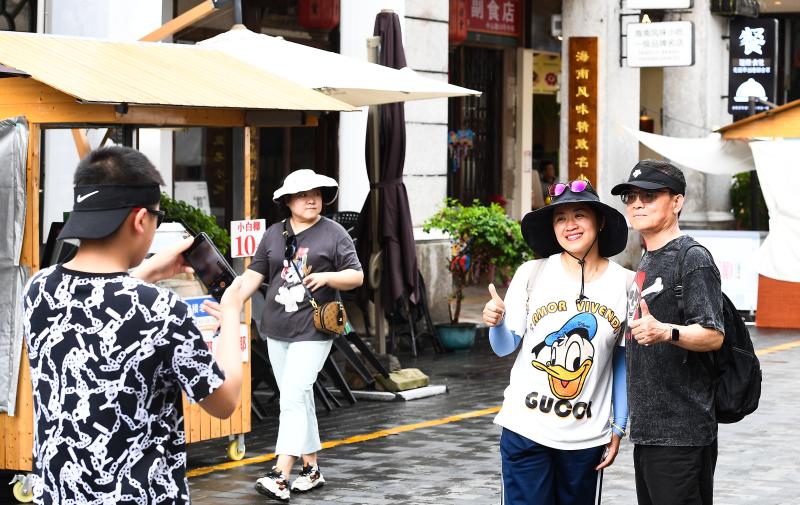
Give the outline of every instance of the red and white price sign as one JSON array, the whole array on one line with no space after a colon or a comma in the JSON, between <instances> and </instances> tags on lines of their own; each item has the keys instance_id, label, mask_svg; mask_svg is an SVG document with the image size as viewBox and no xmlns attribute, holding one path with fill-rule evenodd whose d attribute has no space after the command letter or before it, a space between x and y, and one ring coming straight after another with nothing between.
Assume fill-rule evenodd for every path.
<instances>
[{"instance_id":1,"label":"red and white price sign","mask_svg":"<svg viewBox=\"0 0 800 505\"><path fill-rule=\"evenodd\" d=\"M231 257L250 257L254 255L266 228L266 223L264 219L258 219L254 220L231 221Z\"/></svg>"}]
</instances>

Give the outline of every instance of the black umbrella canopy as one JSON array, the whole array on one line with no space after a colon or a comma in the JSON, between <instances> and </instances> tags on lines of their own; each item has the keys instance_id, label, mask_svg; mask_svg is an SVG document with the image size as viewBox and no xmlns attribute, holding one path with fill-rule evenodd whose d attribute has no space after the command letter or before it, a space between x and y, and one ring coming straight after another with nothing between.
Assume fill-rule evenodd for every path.
<instances>
[{"instance_id":1,"label":"black umbrella canopy","mask_svg":"<svg viewBox=\"0 0 800 505\"><path fill-rule=\"evenodd\" d=\"M394 103L380 106L379 139L379 179L374 181L369 140L367 156L368 174L372 188L377 189L379 207L377 217L372 206L375 191L371 191L363 207L359 227L359 255L366 266L376 240L383 251L382 299L387 311L392 311L400 298L407 294L413 303L419 302L418 270L416 259L416 252L408 196L403 181L406 141L404 103ZM396 13L383 11L377 15L373 35L382 37L379 64L398 69L406 67L399 17ZM373 236L373 223L378 218L378 237Z\"/></svg>"}]
</instances>

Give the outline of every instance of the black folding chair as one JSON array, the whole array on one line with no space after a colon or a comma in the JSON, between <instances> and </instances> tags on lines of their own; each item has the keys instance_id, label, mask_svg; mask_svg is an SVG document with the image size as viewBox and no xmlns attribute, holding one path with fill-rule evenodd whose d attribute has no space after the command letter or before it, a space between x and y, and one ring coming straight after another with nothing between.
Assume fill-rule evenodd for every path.
<instances>
[{"instance_id":1,"label":"black folding chair","mask_svg":"<svg viewBox=\"0 0 800 505\"><path fill-rule=\"evenodd\" d=\"M399 340L403 337L408 337L410 350L413 357L418 357L418 344L425 338L430 339L435 352L440 353L445 352L439 341L435 326L433 325L428 306L427 293L425 283L420 272L418 278L420 297L418 304L411 303L407 296L403 298L389 315L390 329L389 328L390 353L396 353Z\"/></svg>"},{"instance_id":2,"label":"black folding chair","mask_svg":"<svg viewBox=\"0 0 800 505\"><path fill-rule=\"evenodd\" d=\"M359 212L349 211L342 211L329 214L326 217L342 225L348 233L352 236L354 228L358 221L360 214Z\"/></svg>"}]
</instances>

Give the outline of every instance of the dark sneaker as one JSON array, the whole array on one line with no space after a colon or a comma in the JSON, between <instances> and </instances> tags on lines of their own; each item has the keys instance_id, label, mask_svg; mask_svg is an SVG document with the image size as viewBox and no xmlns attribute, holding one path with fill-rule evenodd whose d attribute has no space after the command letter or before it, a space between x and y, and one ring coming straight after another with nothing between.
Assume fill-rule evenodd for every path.
<instances>
[{"instance_id":1,"label":"dark sneaker","mask_svg":"<svg viewBox=\"0 0 800 505\"><path fill-rule=\"evenodd\" d=\"M277 467L273 467L266 475L258 479L255 485L257 492L272 499L285 502L290 501L290 492L289 483L285 476L280 471Z\"/></svg>"},{"instance_id":2,"label":"dark sneaker","mask_svg":"<svg viewBox=\"0 0 800 505\"><path fill-rule=\"evenodd\" d=\"M317 487L321 487L326 483L318 467L318 466L305 465L297 478L292 483L291 490L302 493L310 491Z\"/></svg>"}]
</instances>

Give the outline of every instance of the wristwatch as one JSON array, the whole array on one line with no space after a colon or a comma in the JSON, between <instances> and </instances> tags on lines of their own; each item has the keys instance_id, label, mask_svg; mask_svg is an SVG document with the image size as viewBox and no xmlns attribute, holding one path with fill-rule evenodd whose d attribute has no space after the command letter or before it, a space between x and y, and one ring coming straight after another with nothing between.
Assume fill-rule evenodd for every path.
<instances>
[{"instance_id":1,"label":"wristwatch","mask_svg":"<svg viewBox=\"0 0 800 505\"><path fill-rule=\"evenodd\" d=\"M679 340L679 330L676 326L671 326L671 339L674 343L675 342Z\"/></svg>"}]
</instances>

